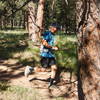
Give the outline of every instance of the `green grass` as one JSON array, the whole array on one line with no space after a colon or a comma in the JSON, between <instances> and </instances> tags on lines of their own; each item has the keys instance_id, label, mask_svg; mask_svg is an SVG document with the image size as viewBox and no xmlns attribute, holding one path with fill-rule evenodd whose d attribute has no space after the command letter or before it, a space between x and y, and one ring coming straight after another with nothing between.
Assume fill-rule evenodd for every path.
<instances>
[{"instance_id":1,"label":"green grass","mask_svg":"<svg viewBox=\"0 0 100 100\"><path fill-rule=\"evenodd\" d=\"M27 36L28 35L24 32L26 31L13 31L9 30L11 31L8 30L6 31L0 31L0 53L1 51L0 55L2 58L3 59L7 59L8 57L8 59L12 57L13 53L19 52L24 50L25 49L27 45L22 45L22 47L20 41L25 40Z\"/></svg>"},{"instance_id":2,"label":"green grass","mask_svg":"<svg viewBox=\"0 0 100 100\"><path fill-rule=\"evenodd\" d=\"M10 58L14 59L18 59L21 64L25 65L29 64L33 66L35 66L40 65L39 60L40 60L39 55L39 49L36 47L33 48L33 43L30 41L24 41L28 39L28 33L24 30L9 30L3 31L5 30L1 31L0 32L0 53L1 51L0 55L2 59L8 59ZM59 51L55 52L56 58L57 58L57 62L58 66L63 67L71 68L75 71L76 70L77 62L76 55L77 57L76 52L76 44L75 46L76 41L77 41L75 36L73 35L63 35L60 34L56 35L57 44L59 48L70 48L69 50ZM17 53L20 56L16 57Z\"/></svg>"},{"instance_id":3,"label":"green grass","mask_svg":"<svg viewBox=\"0 0 100 100\"><path fill-rule=\"evenodd\" d=\"M0 91L6 91L9 86L7 82L0 82Z\"/></svg>"},{"instance_id":4,"label":"green grass","mask_svg":"<svg viewBox=\"0 0 100 100\"><path fill-rule=\"evenodd\" d=\"M1 31L0 32L0 59L5 59L3 60L12 59L17 59L18 63L22 64L23 65L39 66L40 65L39 61L40 59L39 52L39 48L31 46L33 45L32 41L24 41L28 39L28 33L24 30L3 30ZM75 42L77 41L75 36L73 35L67 36L69 35L56 35L57 41L58 42L57 44L59 48L70 48L69 50L63 51L59 51L55 52L55 53L57 60L57 65L61 67L70 68L75 72L77 68L76 49L76 47ZM35 89L31 88L27 89L23 87L15 86L9 86L8 83L0 83L0 99L2 100L3 97L3 100L42 100L38 93ZM57 98L53 99L55 100L63 100L63 98L61 97Z\"/></svg>"},{"instance_id":5,"label":"green grass","mask_svg":"<svg viewBox=\"0 0 100 100\"><path fill-rule=\"evenodd\" d=\"M41 100L41 96L38 94L37 90L36 90L33 88L26 88L18 86L8 86L8 85L4 83L0 83L0 100ZM2 85L2 89L1 87Z\"/></svg>"},{"instance_id":6,"label":"green grass","mask_svg":"<svg viewBox=\"0 0 100 100\"><path fill-rule=\"evenodd\" d=\"M45 98L41 96L43 95L39 93L38 90L39 89L32 88L28 88L17 86L8 85L8 83L6 82L0 82L0 100L45 100L42 98ZM62 97L57 97L55 98L50 99L52 100L64 100L64 98Z\"/></svg>"},{"instance_id":7,"label":"green grass","mask_svg":"<svg viewBox=\"0 0 100 100\"><path fill-rule=\"evenodd\" d=\"M5 60L10 58L14 59L18 59L20 64L26 65L28 64L32 65L36 63L38 64L39 58L39 50L36 48L32 49L34 48L30 45L32 45L28 40L27 42L28 36L28 35L27 31L23 30L5 30L7 31L1 30L0 33L0 55L1 59L5 59ZM18 56L16 58L16 55L20 55Z\"/></svg>"},{"instance_id":8,"label":"green grass","mask_svg":"<svg viewBox=\"0 0 100 100\"><path fill-rule=\"evenodd\" d=\"M45 98L41 96L43 95L38 93L38 89L32 88L26 88L18 86L11 86L9 85L8 87L7 83L2 83L4 82L1 83L0 81L0 100L45 100L42 98ZM54 98L51 99L50 97L51 100L64 100L64 98L62 97L58 97ZM1 86L2 84L2 88L1 90Z\"/></svg>"}]
</instances>

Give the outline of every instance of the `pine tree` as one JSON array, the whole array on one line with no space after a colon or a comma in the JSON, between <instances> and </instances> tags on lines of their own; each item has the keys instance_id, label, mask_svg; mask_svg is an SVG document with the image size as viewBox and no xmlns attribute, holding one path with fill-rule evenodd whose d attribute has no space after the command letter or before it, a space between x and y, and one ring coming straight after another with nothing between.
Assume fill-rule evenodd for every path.
<instances>
[{"instance_id":1,"label":"pine tree","mask_svg":"<svg viewBox=\"0 0 100 100\"><path fill-rule=\"evenodd\" d=\"M98 0L77 0L76 6L77 14L77 20L78 38L78 42L79 46L78 53L79 69L78 78L78 84L79 100L100 100L100 5L100 1Z\"/></svg>"}]
</instances>

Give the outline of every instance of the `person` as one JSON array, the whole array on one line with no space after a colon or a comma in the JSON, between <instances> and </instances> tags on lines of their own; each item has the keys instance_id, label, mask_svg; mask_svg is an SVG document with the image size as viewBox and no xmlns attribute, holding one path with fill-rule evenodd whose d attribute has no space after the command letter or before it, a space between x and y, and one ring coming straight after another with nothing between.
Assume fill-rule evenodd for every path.
<instances>
[{"instance_id":1,"label":"person","mask_svg":"<svg viewBox=\"0 0 100 100\"><path fill-rule=\"evenodd\" d=\"M42 44L40 48L40 54L41 58L40 62L42 67L40 68L34 68L35 71L39 71L42 72L46 71L46 69L50 67L51 69L51 74L50 78L49 87L53 85L55 79L56 71L57 71L56 60L55 56L53 52L53 50L58 50L58 48L59 47L55 46L55 35L58 30L58 28L57 24L51 24L48 31L46 31L42 34L42 38L41 43Z\"/></svg>"},{"instance_id":2,"label":"person","mask_svg":"<svg viewBox=\"0 0 100 100\"><path fill-rule=\"evenodd\" d=\"M55 35L58 29L58 28L57 24L51 24L48 31L44 32L44 34L42 36L43 40L42 38L42 43L40 57L41 55L41 61L40 61L43 68L42 70L44 70L49 67L51 67L51 77L49 85L49 88L53 83L54 82L57 69L55 56L53 52L53 50L58 50L58 48L59 47L55 46Z\"/></svg>"}]
</instances>

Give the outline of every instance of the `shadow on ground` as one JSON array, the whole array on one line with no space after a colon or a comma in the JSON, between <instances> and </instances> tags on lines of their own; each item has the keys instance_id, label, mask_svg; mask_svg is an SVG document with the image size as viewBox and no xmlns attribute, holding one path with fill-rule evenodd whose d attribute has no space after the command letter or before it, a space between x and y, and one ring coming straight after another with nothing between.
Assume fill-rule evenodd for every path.
<instances>
[{"instance_id":1,"label":"shadow on ground","mask_svg":"<svg viewBox=\"0 0 100 100\"><path fill-rule=\"evenodd\" d=\"M4 34L5 33L0 33L0 81L3 82L13 82L11 81L15 80L15 83L13 84L20 85L24 86L22 85L28 84L28 83L28 82L25 83L26 80L24 76L24 69L26 65L36 66L33 64L37 62L36 61L35 59L31 57L31 61L30 59L24 59L20 61L20 57L17 57L13 58L13 54L20 52L20 53L24 51L28 48L28 43L24 41L24 42L22 41L27 39L27 34L14 34L10 33ZM55 83L53 87L48 88L48 83L50 79L50 72L46 73L36 73L32 75L31 80L29 83L29 84L31 84L31 88L33 88L37 89L43 100L45 100L44 98L50 98L46 100L54 98L56 99L58 97L71 98L75 96L77 97L77 90L76 88L77 80L74 74L72 73L74 72L73 68L69 67L59 67L56 75L56 79ZM75 57L75 50L71 49L71 50L67 52L67 56L74 57ZM6 87L1 86L0 90L5 90L10 86L6 85L4 86ZM60 53L65 56L64 57L65 59L66 57L66 55L65 55L66 51L64 51ZM20 81L22 82L24 83L20 84ZM61 65L58 62L59 66ZM75 100L74 98L73 100ZM58 58L59 60L59 57Z\"/></svg>"},{"instance_id":2,"label":"shadow on ground","mask_svg":"<svg viewBox=\"0 0 100 100\"><path fill-rule=\"evenodd\" d=\"M43 98L40 98L44 100L47 99L45 100L49 99L47 100L51 99L55 99L59 97L60 99L60 97L67 98L70 100L70 98L75 98L72 100L76 100L74 99L77 98L77 80L74 74L73 75L73 70L68 68L63 67L61 68L62 67L58 68L57 74L56 76L56 80L54 84L54 85L49 88L48 89L48 84L50 80L50 72L46 73L37 73L33 74L30 80L31 86L39 91L38 93L41 95L42 95Z\"/></svg>"},{"instance_id":3,"label":"shadow on ground","mask_svg":"<svg viewBox=\"0 0 100 100\"><path fill-rule=\"evenodd\" d=\"M24 74L24 68L26 64L32 64L30 65L34 64L34 60L29 61L27 60L24 61L23 59L23 62L20 62L20 57L13 58L13 55L17 53L23 53L28 47L28 42L24 40L27 40L28 34L26 33L10 33L10 31L8 32L7 30L7 33L4 33L0 31L0 81L10 81L11 79L15 79L23 76Z\"/></svg>"},{"instance_id":4,"label":"shadow on ground","mask_svg":"<svg viewBox=\"0 0 100 100\"><path fill-rule=\"evenodd\" d=\"M7 59L11 58L13 53L24 51L27 47L28 46L27 42L24 42L22 41L27 39L27 34L25 33L21 34L23 33L19 34L15 33L16 34L8 33L0 33L0 59Z\"/></svg>"}]
</instances>

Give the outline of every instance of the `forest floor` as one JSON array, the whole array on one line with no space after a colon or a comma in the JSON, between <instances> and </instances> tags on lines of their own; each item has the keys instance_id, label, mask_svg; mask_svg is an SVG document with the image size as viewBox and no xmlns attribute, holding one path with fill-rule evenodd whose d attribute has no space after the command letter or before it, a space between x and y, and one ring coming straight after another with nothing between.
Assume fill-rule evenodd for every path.
<instances>
[{"instance_id":1,"label":"forest floor","mask_svg":"<svg viewBox=\"0 0 100 100\"><path fill-rule=\"evenodd\" d=\"M49 88L48 87L49 80L50 74L50 72L42 72L32 73L29 77L28 79L24 76L24 72L26 65L31 65L32 67L39 66L38 51L37 49L29 49L29 47L26 42L24 44L23 40L25 40L27 36L26 34L24 35L25 32L23 31L16 31L12 30L14 31L0 31L0 100L78 100L77 80L75 73L73 71L74 69L70 67L59 67L62 65L64 66L75 66L75 59L74 61L75 56L74 49L73 49L66 53L66 51L62 52L62 51L57 54L57 56L60 62L58 62L58 66L59 66L57 73L56 82L57 83ZM73 40L75 39L67 38L72 41L68 44L65 44L65 45L74 47L73 44L71 46L71 42L75 41ZM66 60L67 64L67 65L65 63ZM64 38L63 38L64 40L66 39ZM31 81L29 81L30 78ZM65 56L67 57L62 57ZM33 56L34 54L34 58Z\"/></svg>"},{"instance_id":2,"label":"forest floor","mask_svg":"<svg viewBox=\"0 0 100 100\"><path fill-rule=\"evenodd\" d=\"M28 80L25 76L24 78L24 72L25 66L23 66L19 64L17 64L17 60L11 59L7 60L1 60L0 63L0 81L4 81L8 82L9 86L18 86L26 88L30 88L34 90L36 93L34 97L36 98L32 100L57 100L58 96L59 97L65 98L64 99L65 100L75 100L75 96L77 99L77 80L74 74L73 76L72 74L69 70L68 68L66 71L62 69L59 70L62 71L57 74L60 76L57 76L57 84L54 85L49 88L48 89L48 85L50 74L50 72L39 72L33 73L29 76ZM0 100L7 100L7 98L5 99L3 98L7 95L4 94L1 94L0 96ZM10 99L8 100L12 100L14 99ZM30 99L26 99L24 100L28 100ZM12 95L11 98L13 95L12 93ZM18 100L20 99L15 99ZM59 98L58 100L60 100ZM29 81L30 80L32 81ZM63 99L61 99L62 100L63 100Z\"/></svg>"}]
</instances>

